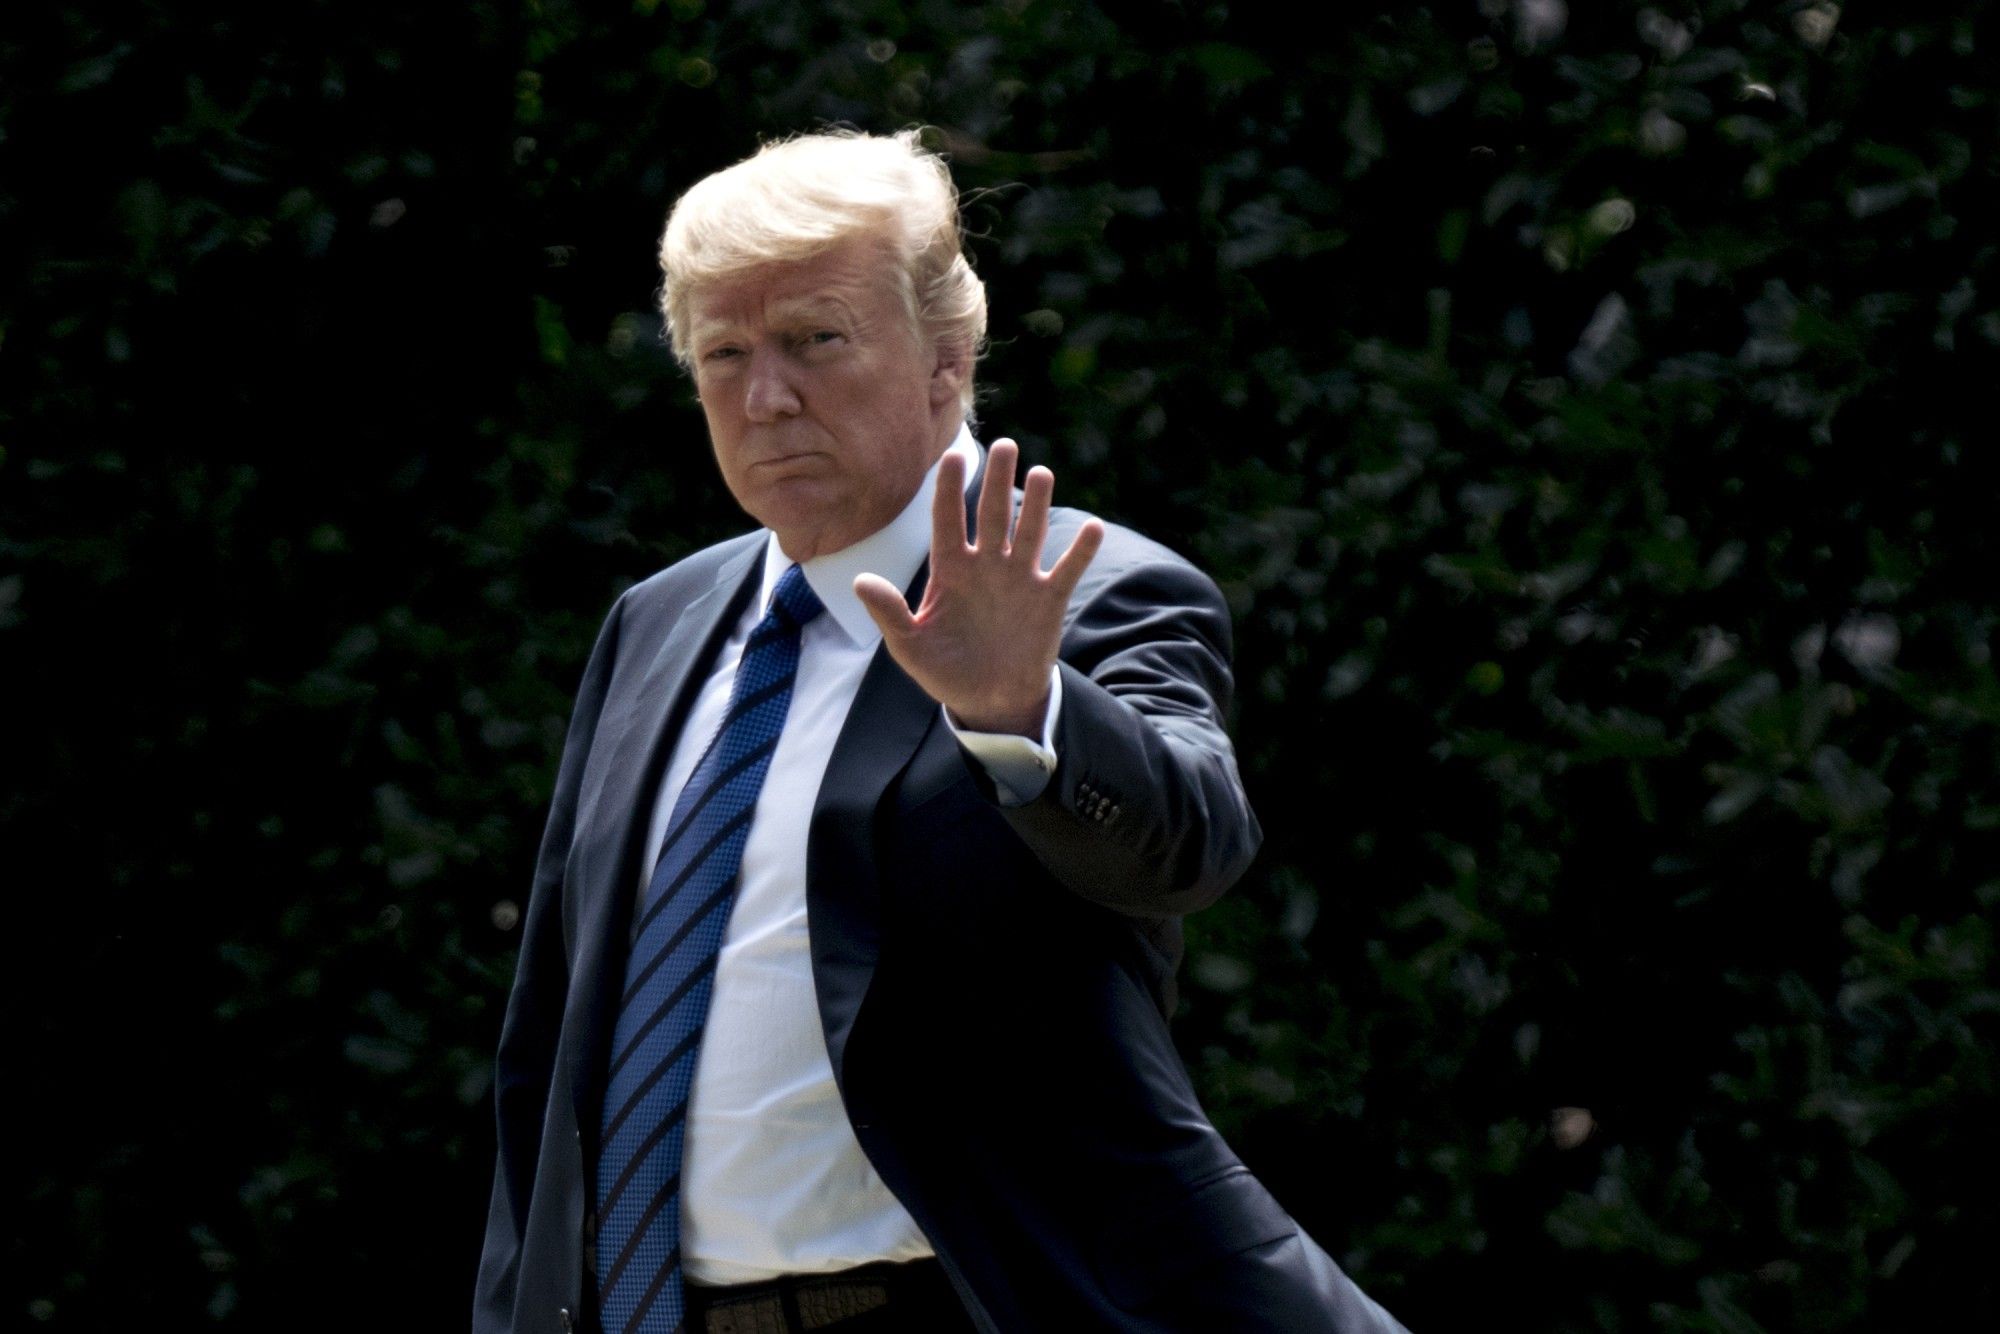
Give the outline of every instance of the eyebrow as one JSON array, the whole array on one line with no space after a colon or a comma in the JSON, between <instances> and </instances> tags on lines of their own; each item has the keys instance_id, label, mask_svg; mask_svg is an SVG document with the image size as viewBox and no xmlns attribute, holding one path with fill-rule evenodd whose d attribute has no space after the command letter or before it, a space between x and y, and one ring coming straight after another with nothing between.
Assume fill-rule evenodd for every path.
<instances>
[{"instance_id":1,"label":"eyebrow","mask_svg":"<svg viewBox=\"0 0 2000 1334\"><path fill-rule=\"evenodd\" d=\"M781 325L785 323L802 324L829 318L843 318L851 323L859 321L852 304L833 293L784 299L773 303L771 308L772 322ZM738 327L739 321L731 318L712 318L695 323L688 337L691 345L716 337L729 335Z\"/></svg>"}]
</instances>

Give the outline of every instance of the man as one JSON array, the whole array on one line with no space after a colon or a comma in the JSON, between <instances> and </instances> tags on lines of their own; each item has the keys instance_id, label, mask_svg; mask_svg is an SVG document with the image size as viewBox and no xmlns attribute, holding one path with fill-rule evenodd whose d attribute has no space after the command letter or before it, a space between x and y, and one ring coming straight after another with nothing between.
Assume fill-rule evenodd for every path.
<instances>
[{"instance_id":1,"label":"man","mask_svg":"<svg viewBox=\"0 0 2000 1334\"><path fill-rule=\"evenodd\" d=\"M497 1061L498 1163L473 1319L475 1331L967 1330L1401 1330L1289 1218L1208 1124L1169 1037L1182 914L1214 901L1245 869L1260 840L1221 724L1230 686L1228 613L1212 582L1168 549L1052 502L1052 475L1038 466L1014 489L1017 448L1003 439L983 453L966 426L986 296L964 259L950 174L911 134L797 137L697 183L675 206L663 239L664 307L676 355L691 369L723 479L761 529L691 556L630 589L611 610L583 676L534 881Z\"/></svg>"}]
</instances>

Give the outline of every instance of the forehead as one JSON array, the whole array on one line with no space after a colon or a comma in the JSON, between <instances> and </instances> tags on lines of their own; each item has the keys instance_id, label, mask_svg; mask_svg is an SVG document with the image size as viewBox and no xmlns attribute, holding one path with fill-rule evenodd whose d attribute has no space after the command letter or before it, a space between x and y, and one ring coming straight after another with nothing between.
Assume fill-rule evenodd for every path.
<instances>
[{"instance_id":1,"label":"forehead","mask_svg":"<svg viewBox=\"0 0 2000 1334\"><path fill-rule=\"evenodd\" d=\"M857 318L868 318L899 302L896 269L884 249L867 238L852 238L802 260L763 262L702 284L691 294L690 309L694 325L754 323L806 314L847 313Z\"/></svg>"}]
</instances>

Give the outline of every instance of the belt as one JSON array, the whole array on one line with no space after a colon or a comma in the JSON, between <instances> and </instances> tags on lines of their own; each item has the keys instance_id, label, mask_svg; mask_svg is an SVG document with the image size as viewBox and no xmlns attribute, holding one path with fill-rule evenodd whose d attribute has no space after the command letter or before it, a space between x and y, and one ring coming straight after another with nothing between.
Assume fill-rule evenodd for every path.
<instances>
[{"instance_id":1,"label":"belt","mask_svg":"<svg viewBox=\"0 0 2000 1334\"><path fill-rule=\"evenodd\" d=\"M786 1275L766 1281L730 1286L684 1285L689 1334L792 1334L838 1327L841 1322L887 1307L915 1312L929 1309L945 1317L937 1327L945 1330L960 1322L971 1328L939 1262L934 1257L901 1263L881 1261L829 1273ZM958 1312L958 1321L951 1321L946 1312Z\"/></svg>"}]
</instances>

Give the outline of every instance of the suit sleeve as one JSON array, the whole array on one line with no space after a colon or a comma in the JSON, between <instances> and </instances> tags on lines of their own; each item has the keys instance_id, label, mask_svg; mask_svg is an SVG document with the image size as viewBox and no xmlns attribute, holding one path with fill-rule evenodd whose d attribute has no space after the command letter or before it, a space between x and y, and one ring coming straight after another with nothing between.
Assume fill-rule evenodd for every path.
<instances>
[{"instance_id":1,"label":"suit sleeve","mask_svg":"<svg viewBox=\"0 0 2000 1334\"><path fill-rule=\"evenodd\" d=\"M1059 655L1063 704L1056 728L1054 777L1035 800L1001 812L1054 876L1077 894L1127 915L1157 917L1185 914L1214 902L1247 868L1261 841L1261 831L1245 797L1224 720L1232 693L1230 620L1221 592L1204 573L1160 547L1155 556L1088 572L1074 596Z\"/></svg>"},{"instance_id":2,"label":"suit sleeve","mask_svg":"<svg viewBox=\"0 0 2000 1334\"><path fill-rule=\"evenodd\" d=\"M495 1097L498 1149L485 1241L477 1278L472 1325L474 1334L506 1334L514 1328L514 1309L521 1247L529 1211L568 984L568 967L562 924L564 880L582 776L613 671L625 597L621 596L606 618L586 666L571 717L526 910L516 971L505 1015L495 1065Z\"/></svg>"}]
</instances>

